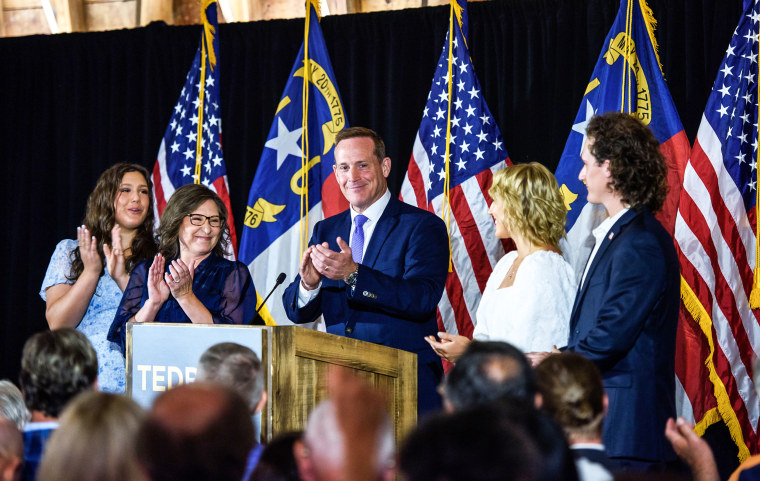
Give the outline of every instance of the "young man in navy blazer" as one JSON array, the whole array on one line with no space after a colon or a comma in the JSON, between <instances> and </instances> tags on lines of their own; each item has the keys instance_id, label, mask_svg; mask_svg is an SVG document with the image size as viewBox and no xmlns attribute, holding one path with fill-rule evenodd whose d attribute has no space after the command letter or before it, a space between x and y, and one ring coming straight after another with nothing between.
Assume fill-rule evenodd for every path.
<instances>
[{"instance_id":1,"label":"young man in navy blazer","mask_svg":"<svg viewBox=\"0 0 760 481\"><path fill-rule=\"evenodd\" d=\"M667 166L652 131L631 115L613 112L592 118L587 127L587 140L581 155L584 165L578 177L587 185L589 202L603 205L609 217L593 231L596 242L581 279L570 320L570 334L566 349L583 355L594 362L601 372L610 407L603 428L603 441L610 459L622 469L639 471L664 470L676 457L664 435L666 420L675 416L675 344L679 307L679 265L672 237L652 214L662 207L667 191ZM529 356L535 364L544 357L544 352Z\"/></svg>"},{"instance_id":2,"label":"young man in navy blazer","mask_svg":"<svg viewBox=\"0 0 760 481\"><path fill-rule=\"evenodd\" d=\"M341 190L351 206L349 210L326 219L315 225L309 248L304 252L299 268L299 274L283 294L283 303L289 319L295 323L313 322L322 314L327 332L417 353L418 357L418 414L440 408L441 400L436 390L444 372L440 360L423 339L437 332L436 307L442 296L448 269L448 243L445 225L441 219L431 213L404 203L392 197L387 187L386 179L390 172L391 159L385 156L385 146L379 135L370 129L354 127L342 130L336 137L334 173Z\"/></svg>"}]
</instances>

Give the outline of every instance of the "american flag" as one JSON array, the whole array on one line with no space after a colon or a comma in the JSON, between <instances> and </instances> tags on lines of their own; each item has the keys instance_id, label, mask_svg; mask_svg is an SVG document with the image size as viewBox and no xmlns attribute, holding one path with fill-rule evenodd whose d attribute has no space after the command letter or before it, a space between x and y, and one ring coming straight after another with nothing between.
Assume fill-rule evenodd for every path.
<instances>
[{"instance_id":1,"label":"american flag","mask_svg":"<svg viewBox=\"0 0 760 481\"><path fill-rule=\"evenodd\" d=\"M758 2L745 2L745 9L726 52L705 109L684 177L675 229L675 236L681 265L683 306L678 336L677 371L690 402L687 407L700 432L713 423L722 421L726 424L737 446L741 460L758 451L758 424L760 405L752 377L752 358L760 353L760 330L758 313L750 308L748 301L753 284L753 270L756 266L756 220L758 133L758 32L760 17Z\"/></svg>"},{"instance_id":2,"label":"american flag","mask_svg":"<svg viewBox=\"0 0 760 481\"><path fill-rule=\"evenodd\" d=\"M414 145L409 167L401 188L401 200L435 213L447 221L451 243L452 267L447 279L446 288L438 307L439 327L447 332L471 337L476 320L475 315L488 278L495 264L505 253L503 244L495 235L493 222L487 211L492 199L487 193L494 172L505 167L509 161L499 129L487 106L471 60L467 44L467 12L466 1L451 1L450 26L433 80ZM445 158L448 146L448 174ZM448 66L451 45L451 72ZM448 193L445 187L447 176L449 186Z\"/></svg>"},{"instance_id":3,"label":"american flag","mask_svg":"<svg viewBox=\"0 0 760 481\"><path fill-rule=\"evenodd\" d=\"M309 0L305 20L305 38L289 76L266 141L249 194L240 247L240 260L248 265L255 284L268 290L280 271L290 279L273 294L259 313L268 325L291 324L286 315L281 300L283 290L298 271L300 249L305 249L314 224L324 217L336 214L348 208L348 203L340 192L333 172L335 135L348 125L320 24L317 0ZM309 68L305 68L307 54ZM304 94L309 96L305 103Z\"/></svg>"},{"instance_id":4,"label":"american flag","mask_svg":"<svg viewBox=\"0 0 760 481\"><path fill-rule=\"evenodd\" d=\"M561 187L567 208L567 239L563 243L563 255L575 270L578 280L581 276L594 244L591 232L607 215L601 204L587 204L587 188L578 176L583 164L580 156L582 147L586 139L586 125L594 115L612 111L629 112L649 127L660 143L660 149L669 165L668 180L670 192L658 217L669 232L673 231L683 169L687 161L690 146L661 70L656 52L656 40L654 34L655 21L644 0L620 0L620 9L603 44L601 52L583 96L555 175Z\"/></svg>"},{"instance_id":5,"label":"american flag","mask_svg":"<svg viewBox=\"0 0 760 481\"><path fill-rule=\"evenodd\" d=\"M178 187L190 183L201 183L217 193L226 205L229 216L228 223L234 252L237 253L237 241L231 209L226 171L222 152L219 89L217 4L215 0L203 0L201 8L202 32L199 46L161 143L152 175L155 217L158 220L172 194Z\"/></svg>"}]
</instances>

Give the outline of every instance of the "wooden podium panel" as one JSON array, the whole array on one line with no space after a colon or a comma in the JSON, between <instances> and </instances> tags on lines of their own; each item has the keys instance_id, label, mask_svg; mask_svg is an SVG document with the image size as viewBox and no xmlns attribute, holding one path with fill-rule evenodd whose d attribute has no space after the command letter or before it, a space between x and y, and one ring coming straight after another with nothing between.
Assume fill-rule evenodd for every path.
<instances>
[{"instance_id":1,"label":"wooden podium panel","mask_svg":"<svg viewBox=\"0 0 760 481\"><path fill-rule=\"evenodd\" d=\"M194 381L196 367L201 354L211 345L225 341L246 345L259 355L262 361L265 387L269 396L261 416L261 440L265 442L281 432L304 429L308 415L316 404L327 397L326 372L330 365L343 366L385 393L389 413L394 426L396 439L400 440L417 423L417 356L413 353L296 326L249 326L152 323L127 323L127 394L147 409L155 396L175 385Z\"/></svg>"},{"instance_id":2,"label":"wooden podium panel","mask_svg":"<svg viewBox=\"0 0 760 481\"><path fill-rule=\"evenodd\" d=\"M375 344L316 331L296 326L277 326L268 328L271 335L263 337L263 351L269 362L271 378L268 390L271 402L267 403L266 412L262 417L262 432L267 440L278 433L303 429L311 409L327 396L325 378L328 367L332 365L347 367L356 375L385 393L389 413L394 425L396 439L401 440L417 423L417 358L416 354Z\"/></svg>"}]
</instances>

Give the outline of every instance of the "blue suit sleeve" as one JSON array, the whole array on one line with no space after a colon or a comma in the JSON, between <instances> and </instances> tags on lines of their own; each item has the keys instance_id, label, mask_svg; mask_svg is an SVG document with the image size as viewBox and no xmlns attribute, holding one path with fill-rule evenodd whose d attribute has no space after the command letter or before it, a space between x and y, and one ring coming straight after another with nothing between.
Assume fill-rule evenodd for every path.
<instances>
[{"instance_id":1,"label":"blue suit sleeve","mask_svg":"<svg viewBox=\"0 0 760 481\"><path fill-rule=\"evenodd\" d=\"M312 322L316 320L322 313L321 304L322 291L305 306L299 309L297 305L299 287L301 280L300 275L297 274L295 278L287 288L283 294L283 306L288 319L297 324ZM319 238L320 223L316 223L312 236L308 246L314 245Z\"/></svg>"},{"instance_id":2,"label":"blue suit sleeve","mask_svg":"<svg viewBox=\"0 0 760 481\"><path fill-rule=\"evenodd\" d=\"M628 353L644 328L651 313L663 297L666 281L666 271L663 254L659 245L651 236L644 235L634 238L629 245L616 248L612 254L610 278L599 304L600 308L593 327L575 342L568 345L567 349L580 353L594 362L603 371L612 367ZM586 281L593 282L593 278ZM589 290L593 287L590 283Z\"/></svg>"},{"instance_id":3,"label":"blue suit sleeve","mask_svg":"<svg viewBox=\"0 0 760 481\"><path fill-rule=\"evenodd\" d=\"M445 225L441 219L431 215L424 215L413 227L406 246L402 253L404 270L401 276L393 276L360 264L355 290L346 290L349 300L368 306L374 310L412 321L424 322L428 320L431 312L435 310L441 298L447 276L449 255ZM398 259L378 259L376 266L386 262L398 263Z\"/></svg>"}]
</instances>

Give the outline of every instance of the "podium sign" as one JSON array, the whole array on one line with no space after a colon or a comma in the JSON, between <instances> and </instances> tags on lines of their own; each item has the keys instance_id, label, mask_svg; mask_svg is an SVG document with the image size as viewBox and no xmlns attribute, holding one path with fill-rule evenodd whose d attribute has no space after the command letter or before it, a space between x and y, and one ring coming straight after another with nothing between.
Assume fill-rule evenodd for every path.
<instances>
[{"instance_id":1,"label":"podium sign","mask_svg":"<svg viewBox=\"0 0 760 481\"><path fill-rule=\"evenodd\" d=\"M199 360L204 351L213 345L222 342L234 342L250 348L263 360L262 349L262 333L266 334L266 330L261 327L228 325L221 327L213 324L167 323L128 323L126 340L127 378L127 394L145 409L149 409L155 397L172 387L194 381Z\"/></svg>"},{"instance_id":2,"label":"podium sign","mask_svg":"<svg viewBox=\"0 0 760 481\"><path fill-rule=\"evenodd\" d=\"M388 410L395 428L396 439L400 441L417 422L417 355L389 347L325 333L297 326L241 326L235 325L152 323L127 323L127 395L148 409L157 395L173 386L194 381L199 358L208 347L220 342L234 342L251 348L261 358L264 387L268 393L268 400L261 414L261 439L266 442L279 433L304 429L308 415L317 403L327 397L326 374L330 366L342 366L385 393Z\"/></svg>"}]
</instances>

